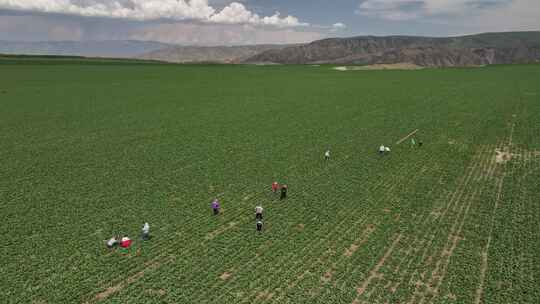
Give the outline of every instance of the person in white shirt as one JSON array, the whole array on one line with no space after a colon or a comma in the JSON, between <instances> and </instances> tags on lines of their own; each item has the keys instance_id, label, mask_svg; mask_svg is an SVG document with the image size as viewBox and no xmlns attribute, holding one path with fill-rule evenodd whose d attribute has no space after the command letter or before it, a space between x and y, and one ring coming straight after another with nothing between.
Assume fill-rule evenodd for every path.
<instances>
[{"instance_id":1,"label":"person in white shirt","mask_svg":"<svg viewBox=\"0 0 540 304\"><path fill-rule=\"evenodd\" d=\"M325 160L329 160L330 158L330 150L327 150L324 155L325 159Z\"/></svg>"},{"instance_id":2,"label":"person in white shirt","mask_svg":"<svg viewBox=\"0 0 540 304\"><path fill-rule=\"evenodd\" d=\"M258 220L262 220L263 216L263 210L264 210L262 206L257 206L255 209L256 215L256 219Z\"/></svg>"},{"instance_id":3,"label":"person in white shirt","mask_svg":"<svg viewBox=\"0 0 540 304\"><path fill-rule=\"evenodd\" d=\"M382 154L380 155L384 154L385 150L386 150L384 145L381 145L379 148L379 154Z\"/></svg>"},{"instance_id":4,"label":"person in white shirt","mask_svg":"<svg viewBox=\"0 0 540 304\"><path fill-rule=\"evenodd\" d=\"M148 240L149 238L149 233L150 227L148 223L146 223L148 222L144 223L142 230L142 239L144 240Z\"/></svg>"},{"instance_id":5,"label":"person in white shirt","mask_svg":"<svg viewBox=\"0 0 540 304\"><path fill-rule=\"evenodd\" d=\"M385 147L385 152L388 153L391 151L389 147Z\"/></svg>"},{"instance_id":6,"label":"person in white shirt","mask_svg":"<svg viewBox=\"0 0 540 304\"><path fill-rule=\"evenodd\" d=\"M113 237L107 241L106 244L109 249L111 249L115 247L119 244L119 242L116 237Z\"/></svg>"}]
</instances>

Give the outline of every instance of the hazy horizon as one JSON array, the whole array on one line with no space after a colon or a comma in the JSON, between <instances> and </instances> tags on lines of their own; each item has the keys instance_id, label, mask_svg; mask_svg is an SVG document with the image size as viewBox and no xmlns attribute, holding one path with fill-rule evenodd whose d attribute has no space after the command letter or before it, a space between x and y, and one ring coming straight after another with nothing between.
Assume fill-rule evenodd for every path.
<instances>
[{"instance_id":1,"label":"hazy horizon","mask_svg":"<svg viewBox=\"0 0 540 304\"><path fill-rule=\"evenodd\" d=\"M537 16L540 9L540 1L524 0L343 0L336 3L320 0L307 1L259 0L85 0L0 0L0 40L24 42L77 41L117 41L121 40L152 41L169 44L203 46L304 43L331 37L374 36L402 35L440 37L468 35L487 32L532 31L540 30L540 20Z\"/></svg>"}]
</instances>

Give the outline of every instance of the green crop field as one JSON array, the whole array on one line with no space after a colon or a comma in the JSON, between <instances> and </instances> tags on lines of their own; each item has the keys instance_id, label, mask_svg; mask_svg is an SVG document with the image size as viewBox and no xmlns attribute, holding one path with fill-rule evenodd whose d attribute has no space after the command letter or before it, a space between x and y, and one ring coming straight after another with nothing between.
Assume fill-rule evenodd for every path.
<instances>
[{"instance_id":1,"label":"green crop field","mask_svg":"<svg viewBox=\"0 0 540 304\"><path fill-rule=\"evenodd\" d=\"M2 238L0 268L0 298L3 303L512 303L540 303L540 65L497 66L465 69L430 69L414 71L336 71L326 66L193 66L40 59L20 61L13 58L0 63L0 203ZM133 251L126 255L106 249L104 241L112 236L126 233L134 239ZM282 202L269 190L273 180L289 184L289 197ZM255 231L254 207L260 203L265 208L263 233ZM397 141L418 128L415 138L423 142L423 147L413 147L408 139L397 145ZM139 231L146 220L151 226L151 241L141 242ZM214 197L220 198L223 214L213 217L209 204ZM381 144L392 147L389 155L381 156L376 152ZM330 148L331 159L324 162L323 153Z\"/></svg>"}]
</instances>

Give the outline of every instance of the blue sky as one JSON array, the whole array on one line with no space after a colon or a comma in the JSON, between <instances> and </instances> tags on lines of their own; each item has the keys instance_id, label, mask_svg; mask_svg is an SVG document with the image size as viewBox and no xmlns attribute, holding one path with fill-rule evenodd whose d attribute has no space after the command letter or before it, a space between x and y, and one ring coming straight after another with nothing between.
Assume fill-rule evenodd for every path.
<instances>
[{"instance_id":1,"label":"blue sky","mask_svg":"<svg viewBox=\"0 0 540 304\"><path fill-rule=\"evenodd\" d=\"M121 40L125 39L148 40L188 45L233 45L237 44L306 42L327 37L365 35L404 35L449 36L484 32L530 30L540 30L540 0L238 0L234 1L226 0L0 0L0 40L37 41L64 40Z\"/></svg>"}]
</instances>

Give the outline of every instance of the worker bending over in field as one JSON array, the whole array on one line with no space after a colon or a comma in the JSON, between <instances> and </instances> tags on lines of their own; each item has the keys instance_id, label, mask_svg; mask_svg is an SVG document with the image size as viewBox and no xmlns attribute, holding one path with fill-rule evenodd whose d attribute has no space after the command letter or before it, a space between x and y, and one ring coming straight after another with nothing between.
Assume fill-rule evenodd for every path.
<instances>
[{"instance_id":1,"label":"worker bending over in field","mask_svg":"<svg viewBox=\"0 0 540 304\"><path fill-rule=\"evenodd\" d=\"M146 223L148 222L144 223L142 230L142 240L148 240L150 238L149 233L149 231L150 227L148 223Z\"/></svg>"},{"instance_id":2,"label":"worker bending over in field","mask_svg":"<svg viewBox=\"0 0 540 304\"><path fill-rule=\"evenodd\" d=\"M106 242L107 247L110 249L111 249L119 245L119 243L118 239L114 236Z\"/></svg>"},{"instance_id":3,"label":"worker bending over in field","mask_svg":"<svg viewBox=\"0 0 540 304\"><path fill-rule=\"evenodd\" d=\"M220 204L217 198L215 199L214 199L211 205L213 212L214 215L219 215L220 211Z\"/></svg>"},{"instance_id":4,"label":"worker bending over in field","mask_svg":"<svg viewBox=\"0 0 540 304\"><path fill-rule=\"evenodd\" d=\"M124 235L121 240L120 243L120 247L125 248L129 248L131 246L132 242L132 240L126 235Z\"/></svg>"},{"instance_id":5,"label":"worker bending over in field","mask_svg":"<svg viewBox=\"0 0 540 304\"><path fill-rule=\"evenodd\" d=\"M263 207L261 206L257 206L255 207L256 219L258 220L262 220L263 218Z\"/></svg>"},{"instance_id":6,"label":"worker bending over in field","mask_svg":"<svg viewBox=\"0 0 540 304\"><path fill-rule=\"evenodd\" d=\"M256 230L260 232L261 232L263 227L263 223L262 220L257 220L256 225Z\"/></svg>"},{"instance_id":7,"label":"worker bending over in field","mask_svg":"<svg viewBox=\"0 0 540 304\"><path fill-rule=\"evenodd\" d=\"M279 188L279 185L277 181L275 181L273 182L271 187L273 192L276 193Z\"/></svg>"},{"instance_id":8,"label":"worker bending over in field","mask_svg":"<svg viewBox=\"0 0 540 304\"><path fill-rule=\"evenodd\" d=\"M286 184L281 187L281 193L280 198L281 200L286 199L287 195L288 187Z\"/></svg>"},{"instance_id":9,"label":"worker bending over in field","mask_svg":"<svg viewBox=\"0 0 540 304\"><path fill-rule=\"evenodd\" d=\"M391 151L389 147L384 147L386 146L382 145L379 148L379 154L382 155L389 153Z\"/></svg>"},{"instance_id":10,"label":"worker bending over in field","mask_svg":"<svg viewBox=\"0 0 540 304\"><path fill-rule=\"evenodd\" d=\"M329 160L330 158L330 150L327 150L324 155L325 160Z\"/></svg>"},{"instance_id":11,"label":"worker bending over in field","mask_svg":"<svg viewBox=\"0 0 540 304\"><path fill-rule=\"evenodd\" d=\"M121 251L124 255L125 254L129 253L129 250L132 244L132 240L126 235L123 236L120 242Z\"/></svg>"}]
</instances>

